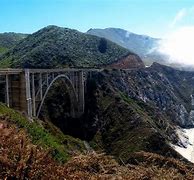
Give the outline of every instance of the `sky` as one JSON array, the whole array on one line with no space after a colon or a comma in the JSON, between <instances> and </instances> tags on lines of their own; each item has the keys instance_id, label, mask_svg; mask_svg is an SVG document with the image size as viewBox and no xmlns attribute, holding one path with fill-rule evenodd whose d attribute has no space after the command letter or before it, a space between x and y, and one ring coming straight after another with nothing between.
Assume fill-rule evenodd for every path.
<instances>
[{"instance_id":1,"label":"sky","mask_svg":"<svg viewBox=\"0 0 194 180\"><path fill-rule=\"evenodd\" d=\"M121 28L133 33L146 35L158 38L162 38L157 47L152 48L160 52L168 55L170 62L194 66L194 0L0 0L0 33L5 32L10 32L33 33L46 26L51 25L55 25L80 30L78 31L85 32L91 28L106 28L110 27Z\"/></svg>"},{"instance_id":2,"label":"sky","mask_svg":"<svg viewBox=\"0 0 194 180\"><path fill-rule=\"evenodd\" d=\"M170 32L172 32L183 26L190 26L194 25L194 0L0 0L0 32L13 32L32 33L48 25L54 25L76 29L82 32L86 32L89 28L104 28L111 27L122 28L135 33L148 35L154 37L163 37Z\"/></svg>"}]
</instances>

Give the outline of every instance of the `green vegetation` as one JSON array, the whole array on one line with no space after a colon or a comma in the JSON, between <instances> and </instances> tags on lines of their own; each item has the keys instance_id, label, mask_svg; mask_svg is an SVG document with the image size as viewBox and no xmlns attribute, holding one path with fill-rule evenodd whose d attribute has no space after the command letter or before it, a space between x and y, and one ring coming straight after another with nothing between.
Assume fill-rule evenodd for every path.
<instances>
[{"instance_id":1,"label":"green vegetation","mask_svg":"<svg viewBox=\"0 0 194 180\"><path fill-rule=\"evenodd\" d=\"M8 120L15 124L20 128L24 128L27 132L32 140L32 142L43 147L47 149L50 149L52 154L54 158L61 162L66 162L70 157L70 152L76 151L76 150L80 152L83 151L84 147L83 143L79 140L62 134L59 130L54 129L50 130L51 131L45 129L43 125L42 126L38 120L33 120L33 122L30 120L26 118L19 113L7 107L1 103L0 106L0 116L6 116ZM51 125L50 125L46 127L51 127ZM55 133L55 134L52 133L56 132Z\"/></svg>"},{"instance_id":2,"label":"green vegetation","mask_svg":"<svg viewBox=\"0 0 194 180\"><path fill-rule=\"evenodd\" d=\"M6 49L4 48L9 49L13 47L19 42L23 39L27 37L27 34L17 33L0 33L0 47Z\"/></svg>"},{"instance_id":3,"label":"green vegetation","mask_svg":"<svg viewBox=\"0 0 194 180\"><path fill-rule=\"evenodd\" d=\"M95 67L104 66L112 63L125 56L129 54L134 54L128 50L108 40L104 39L94 36L90 35L74 30L66 28L62 28L55 26L48 26L29 36L23 40L12 49L0 57L0 61L4 61L4 66L6 59L12 59L12 63L7 63L7 66L16 67L44 68L50 68L73 67Z\"/></svg>"},{"instance_id":4,"label":"green vegetation","mask_svg":"<svg viewBox=\"0 0 194 180\"><path fill-rule=\"evenodd\" d=\"M2 54L6 52L7 50L8 52L8 48L2 47L0 47L0 54Z\"/></svg>"},{"instance_id":5,"label":"green vegetation","mask_svg":"<svg viewBox=\"0 0 194 180\"><path fill-rule=\"evenodd\" d=\"M12 58L6 58L1 61L0 62L0 68L5 68L10 67L12 62L11 59Z\"/></svg>"},{"instance_id":6,"label":"green vegetation","mask_svg":"<svg viewBox=\"0 0 194 180\"><path fill-rule=\"evenodd\" d=\"M14 46L27 36L26 34L16 33L0 33L0 56L9 51L9 49L13 48ZM10 67L11 65L9 59L10 61L10 58L6 58L1 62L0 63L0 67L2 68L6 67Z\"/></svg>"},{"instance_id":7,"label":"green vegetation","mask_svg":"<svg viewBox=\"0 0 194 180\"><path fill-rule=\"evenodd\" d=\"M158 121L154 118L155 113L153 109L148 110L146 106L141 106L137 101L130 98L122 93L120 93L120 99L118 94L108 94L103 91L99 93L98 106L100 107L99 111L101 112L100 118L102 122L103 126L99 128L99 129L90 143L92 147L98 150L104 150L109 154L113 155L118 161L122 160L126 163L131 153L143 151L154 152L165 155L166 152L172 153L175 157L177 155L168 145L167 141L169 136L173 133L173 129L168 122L164 123L162 117L158 116ZM164 131L168 128L169 132ZM160 124L162 121L162 125Z\"/></svg>"}]
</instances>

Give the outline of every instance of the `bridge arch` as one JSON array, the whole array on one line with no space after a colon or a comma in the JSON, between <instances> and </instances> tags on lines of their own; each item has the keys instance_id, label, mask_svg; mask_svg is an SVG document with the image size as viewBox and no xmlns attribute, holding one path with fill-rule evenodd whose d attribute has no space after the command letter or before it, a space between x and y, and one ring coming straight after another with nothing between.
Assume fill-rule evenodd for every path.
<instances>
[{"instance_id":1,"label":"bridge arch","mask_svg":"<svg viewBox=\"0 0 194 180\"><path fill-rule=\"evenodd\" d=\"M69 96L70 96L71 106L71 114L74 118L76 114L76 111L78 111L78 96L76 92L72 82L71 81L66 75L62 74L57 76L51 81L51 82L47 88L39 105L37 109L37 111L36 116L39 117L40 113L41 110L44 103L46 97L50 89L56 81L60 79L63 80L64 84L67 88Z\"/></svg>"}]
</instances>

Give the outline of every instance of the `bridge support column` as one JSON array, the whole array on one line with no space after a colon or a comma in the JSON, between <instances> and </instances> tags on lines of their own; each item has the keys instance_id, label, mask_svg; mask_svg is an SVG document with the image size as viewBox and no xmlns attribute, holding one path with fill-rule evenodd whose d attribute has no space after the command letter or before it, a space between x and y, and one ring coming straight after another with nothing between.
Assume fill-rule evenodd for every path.
<instances>
[{"instance_id":1,"label":"bridge support column","mask_svg":"<svg viewBox=\"0 0 194 180\"><path fill-rule=\"evenodd\" d=\"M84 84L84 80L83 71L76 71L72 73L71 72L70 78L72 82L73 86L75 90L77 102L72 102L73 104L72 108L70 109L72 110L71 115L73 117L80 117L84 112L85 103L84 94L85 93L84 90L85 89ZM74 112L74 108L73 107L77 107Z\"/></svg>"},{"instance_id":2,"label":"bridge support column","mask_svg":"<svg viewBox=\"0 0 194 180\"><path fill-rule=\"evenodd\" d=\"M22 112L27 112L26 93L26 86L25 73L23 72L13 76L13 79L10 86L11 86L11 98L12 100L11 107Z\"/></svg>"},{"instance_id":3,"label":"bridge support column","mask_svg":"<svg viewBox=\"0 0 194 180\"><path fill-rule=\"evenodd\" d=\"M6 103L8 107L10 106L10 102L9 89L9 76L10 75L6 74Z\"/></svg>"},{"instance_id":4,"label":"bridge support column","mask_svg":"<svg viewBox=\"0 0 194 180\"><path fill-rule=\"evenodd\" d=\"M42 84L43 86L42 77L42 73L39 73L39 81L40 95L40 99L41 101L43 97Z\"/></svg>"},{"instance_id":5,"label":"bridge support column","mask_svg":"<svg viewBox=\"0 0 194 180\"><path fill-rule=\"evenodd\" d=\"M20 110L20 78L19 74L15 74L13 75L9 75L9 85L10 93L9 91L10 96L9 100L10 106L11 107L17 110Z\"/></svg>"},{"instance_id":6,"label":"bridge support column","mask_svg":"<svg viewBox=\"0 0 194 180\"><path fill-rule=\"evenodd\" d=\"M36 97L35 90L35 83L34 72L32 75L32 101L33 107L32 105L33 109L33 116L36 117L36 99L35 95Z\"/></svg>"},{"instance_id":7,"label":"bridge support column","mask_svg":"<svg viewBox=\"0 0 194 180\"><path fill-rule=\"evenodd\" d=\"M82 115L84 112L85 103L84 94L84 82L83 75L83 71L79 71L78 74L78 79L77 77L78 83L78 88L77 86L78 90L78 102L79 104L78 109L79 107L78 111L79 115Z\"/></svg>"},{"instance_id":8,"label":"bridge support column","mask_svg":"<svg viewBox=\"0 0 194 180\"><path fill-rule=\"evenodd\" d=\"M27 113L30 118L32 117L32 102L31 95L30 80L30 74L28 69L26 69L25 72L25 76L26 90L26 94L27 108Z\"/></svg>"},{"instance_id":9,"label":"bridge support column","mask_svg":"<svg viewBox=\"0 0 194 180\"><path fill-rule=\"evenodd\" d=\"M13 108L25 113L31 118L32 116L32 102L31 98L30 81L30 77L29 72L30 71L26 70L25 71L19 74L17 80L13 81L13 79L11 84L12 94L12 106Z\"/></svg>"}]
</instances>

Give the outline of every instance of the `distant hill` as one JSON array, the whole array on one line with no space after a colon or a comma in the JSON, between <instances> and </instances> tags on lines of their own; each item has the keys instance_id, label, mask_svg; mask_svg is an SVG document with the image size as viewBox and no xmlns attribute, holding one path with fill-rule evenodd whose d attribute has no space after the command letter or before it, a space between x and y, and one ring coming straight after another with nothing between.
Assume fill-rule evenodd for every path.
<instances>
[{"instance_id":1,"label":"distant hill","mask_svg":"<svg viewBox=\"0 0 194 180\"><path fill-rule=\"evenodd\" d=\"M87 34L96 35L96 36L105 38L111 40L111 41L116 43L121 46L130 50L139 55L145 63L146 64L150 65L154 61L162 63L161 62L165 59L164 55L160 54L159 53L155 51L155 49L157 46L160 39L154 38L144 35L140 35L118 28L107 28L105 29L91 29L87 31Z\"/></svg>"},{"instance_id":2,"label":"distant hill","mask_svg":"<svg viewBox=\"0 0 194 180\"><path fill-rule=\"evenodd\" d=\"M126 48L131 50L141 56L147 54L152 48L156 46L159 39L153 38L148 36L135 34L119 28L107 28L105 29L91 29L87 31L87 34L90 34L106 38Z\"/></svg>"},{"instance_id":3,"label":"distant hill","mask_svg":"<svg viewBox=\"0 0 194 180\"><path fill-rule=\"evenodd\" d=\"M3 67L43 68L64 67L95 67L104 66L120 60L126 57L129 59L129 55L135 56L140 59L137 55L122 47L108 40L80 32L76 30L54 26L48 26L36 32L19 42L14 48L10 50L6 53L0 56L0 66Z\"/></svg>"},{"instance_id":4,"label":"distant hill","mask_svg":"<svg viewBox=\"0 0 194 180\"><path fill-rule=\"evenodd\" d=\"M9 32L11 33L0 33L0 54L3 53L14 46L21 40L27 37L27 34L17 33Z\"/></svg>"}]
</instances>

